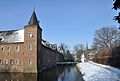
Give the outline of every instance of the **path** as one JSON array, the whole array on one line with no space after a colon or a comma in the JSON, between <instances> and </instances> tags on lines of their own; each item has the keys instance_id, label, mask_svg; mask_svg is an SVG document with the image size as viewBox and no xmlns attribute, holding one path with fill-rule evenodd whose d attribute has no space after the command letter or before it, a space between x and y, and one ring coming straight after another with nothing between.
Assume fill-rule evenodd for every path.
<instances>
[{"instance_id":1,"label":"path","mask_svg":"<svg viewBox=\"0 0 120 81\"><path fill-rule=\"evenodd\" d=\"M77 64L78 68L79 68L83 75L84 80L87 81L120 81L120 70L116 68L114 68L110 66L103 65L92 62L83 62L85 63L81 63Z\"/></svg>"}]
</instances>

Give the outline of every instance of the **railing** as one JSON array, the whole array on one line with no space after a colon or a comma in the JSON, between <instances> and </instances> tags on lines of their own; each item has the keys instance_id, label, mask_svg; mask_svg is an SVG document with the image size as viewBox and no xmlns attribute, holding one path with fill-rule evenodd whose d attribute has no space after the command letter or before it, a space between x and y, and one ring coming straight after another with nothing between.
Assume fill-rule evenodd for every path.
<instances>
[{"instance_id":1,"label":"railing","mask_svg":"<svg viewBox=\"0 0 120 81\"><path fill-rule=\"evenodd\" d=\"M55 64L60 65L74 65L78 63L76 62L58 62Z\"/></svg>"}]
</instances>

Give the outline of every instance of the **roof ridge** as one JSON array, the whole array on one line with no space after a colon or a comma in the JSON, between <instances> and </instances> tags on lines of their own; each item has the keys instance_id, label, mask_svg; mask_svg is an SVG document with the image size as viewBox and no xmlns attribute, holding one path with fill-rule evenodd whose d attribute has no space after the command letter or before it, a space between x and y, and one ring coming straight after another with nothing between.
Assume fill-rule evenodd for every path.
<instances>
[{"instance_id":1,"label":"roof ridge","mask_svg":"<svg viewBox=\"0 0 120 81\"><path fill-rule=\"evenodd\" d=\"M13 31L24 30L22 29L17 29L13 30L4 30L0 31L0 32L4 32Z\"/></svg>"}]
</instances>

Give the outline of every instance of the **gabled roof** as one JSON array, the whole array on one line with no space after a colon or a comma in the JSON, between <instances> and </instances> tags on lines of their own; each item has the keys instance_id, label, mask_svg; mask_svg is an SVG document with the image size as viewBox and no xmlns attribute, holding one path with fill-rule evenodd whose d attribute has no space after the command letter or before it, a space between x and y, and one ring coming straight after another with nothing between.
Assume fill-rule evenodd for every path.
<instances>
[{"instance_id":1,"label":"gabled roof","mask_svg":"<svg viewBox=\"0 0 120 81\"><path fill-rule=\"evenodd\" d=\"M33 11L32 16L31 16L29 21L28 24L29 25L38 25L39 23L39 22L36 15L35 11Z\"/></svg>"},{"instance_id":2,"label":"gabled roof","mask_svg":"<svg viewBox=\"0 0 120 81\"><path fill-rule=\"evenodd\" d=\"M13 43L20 42L24 42L24 29L20 30L16 30L4 31L0 31L0 43Z\"/></svg>"}]
</instances>

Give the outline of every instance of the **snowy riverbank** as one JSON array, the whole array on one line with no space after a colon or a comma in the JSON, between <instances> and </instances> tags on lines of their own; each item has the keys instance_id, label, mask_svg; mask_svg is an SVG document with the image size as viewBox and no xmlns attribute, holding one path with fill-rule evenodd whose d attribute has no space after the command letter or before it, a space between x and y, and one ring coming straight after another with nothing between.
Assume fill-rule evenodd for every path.
<instances>
[{"instance_id":1,"label":"snowy riverbank","mask_svg":"<svg viewBox=\"0 0 120 81\"><path fill-rule=\"evenodd\" d=\"M113 67L100 64L95 63L90 61L91 62L88 62L78 63L77 66L83 75L84 80L87 81L120 81L120 69L115 68Z\"/></svg>"}]
</instances>

